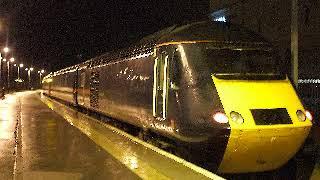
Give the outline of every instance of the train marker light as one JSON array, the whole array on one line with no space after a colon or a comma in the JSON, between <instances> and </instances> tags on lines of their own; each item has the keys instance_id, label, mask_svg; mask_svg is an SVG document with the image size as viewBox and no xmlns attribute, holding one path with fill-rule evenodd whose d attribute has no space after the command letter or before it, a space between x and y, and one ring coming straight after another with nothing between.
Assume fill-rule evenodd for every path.
<instances>
[{"instance_id":1,"label":"train marker light","mask_svg":"<svg viewBox=\"0 0 320 180\"><path fill-rule=\"evenodd\" d=\"M313 117L310 111L306 110L305 113L307 118L311 121L313 120Z\"/></svg>"},{"instance_id":2,"label":"train marker light","mask_svg":"<svg viewBox=\"0 0 320 180\"><path fill-rule=\"evenodd\" d=\"M238 124L243 124L244 122L244 120L240 113L234 111L233 110L230 114L231 119Z\"/></svg>"},{"instance_id":3,"label":"train marker light","mask_svg":"<svg viewBox=\"0 0 320 180\"><path fill-rule=\"evenodd\" d=\"M226 116L227 115L221 112L216 112L213 116L213 118L216 122L221 123L228 123L228 117Z\"/></svg>"},{"instance_id":4,"label":"train marker light","mask_svg":"<svg viewBox=\"0 0 320 180\"><path fill-rule=\"evenodd\" d=\"M303 121L302 122L306 120L306 116L301 110L297 110L297 112L296 113L299 120L299 121Z\"/></svg>"}]
</instances>

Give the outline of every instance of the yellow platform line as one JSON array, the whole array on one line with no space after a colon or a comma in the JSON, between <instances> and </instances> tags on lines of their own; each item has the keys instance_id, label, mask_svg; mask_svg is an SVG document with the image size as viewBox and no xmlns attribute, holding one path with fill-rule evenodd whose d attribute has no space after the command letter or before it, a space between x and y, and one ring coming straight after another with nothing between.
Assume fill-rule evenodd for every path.
<instances>
[{"instance_id":1,"label":"yellow platform line","mask_svg":"<svg viewBox=\"0 0 320 180\"><path fill-rule=\"evenodd\" d=\"M175 161L176 162L188 168L196 173L198 173L209 179L224 179L211 172L193 164L185 160L167 152L160 149L137 138L127 133L112 126L95 119L82 113L77 112L69 107L45 97L42 97L41 100L51 109L56 112L62 116L72 125L76 127L80 130L85 134L97 144L101 146L102 148L108 152L112 150L112 155L138 176L144 179L171 179L149 165L136 157L132 156L134 159L134 161L123 158L124 156L125 158L124 151L117 151L114 142L109 141L104 135L96 130L87 128L94 125L94 123L101 125L126 138L133 142L141 145L157 153ZM68 112L77 113L78 119L74 119ZM91 119L87 121L84 123L79 120L81 118ZM144 168L137 168L135 163L139 165ZM187 177L184 179L188 179Z\"/></svg>"}]
</instances>

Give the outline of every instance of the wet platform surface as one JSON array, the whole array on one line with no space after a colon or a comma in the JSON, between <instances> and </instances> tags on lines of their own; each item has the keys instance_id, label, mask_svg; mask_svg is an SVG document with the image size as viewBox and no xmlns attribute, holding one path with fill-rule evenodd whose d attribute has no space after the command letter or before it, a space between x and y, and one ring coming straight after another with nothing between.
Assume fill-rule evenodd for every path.
<instances>
[{"instance_id":1,"label":"wet platform surface","mask_svg":"<svg viewBox=\"0 0 320 180\"><path fill-rule=\"evenodd\" d=\"M85 115L56 102L44 97L40 97L39 92L21 92L6 96L5 100L0 100L0 179L17 179L38 180L42 179L49 180L57 179L62 180L66 179L70 180L87 179L220 179L218 176L159 149L106 124Z\"/></svg>"}]
</instances>

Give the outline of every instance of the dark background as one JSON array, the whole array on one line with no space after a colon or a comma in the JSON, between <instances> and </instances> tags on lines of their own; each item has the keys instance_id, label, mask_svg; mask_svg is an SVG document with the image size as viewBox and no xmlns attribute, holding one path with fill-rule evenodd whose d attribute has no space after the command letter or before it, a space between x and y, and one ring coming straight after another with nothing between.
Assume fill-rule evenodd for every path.
<instances>
[{"instance_id":1,"label":"dark background","mask_svg":"<svg viewBox=\"0 0 320 180\"><path fill-rule=\"evenodd\" d=\"M3 30L0 33L0 45L5 46L6 38L6 34L8 34L8 46L14 48L12 55L16 56L17 61L37 67L47 69L47 71L55 71L60 69L83 61L108 51L124 47L151 33L173 24L196 19L200 19L208 15L209 1L176 1L172 0L168 1L123 1L119 0L111 1L104 1L100 0L90 1L73 1L43 0L4 0L0 2L0 15L2 24L8 27L7 32Z\"/></svg>"}]
</instances>

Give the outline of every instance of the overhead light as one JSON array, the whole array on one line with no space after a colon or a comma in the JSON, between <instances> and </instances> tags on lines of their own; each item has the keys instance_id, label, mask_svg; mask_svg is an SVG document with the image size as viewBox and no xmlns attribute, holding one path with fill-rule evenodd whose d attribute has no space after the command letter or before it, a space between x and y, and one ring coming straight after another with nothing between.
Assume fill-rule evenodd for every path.
<instances>
[{"instance_id":1,"label":"overhead light","mask_svg":"<svg viewBox=\"0 0 320 180\"><path fill-rule=\"evenodd\" d=\"M9 48L7 47L6 47L2 50L6 53L9 52Z\"/></svg>"},{"instance_id":2,"label":"overhead light","mask_svg":"<svg viewBox=\"0 0 320 180\"><path fill-rule=\"evenodd\" d=\"M221 22L226 22L226 20L225 16L220 16L222 17L215 18L214 21Z\"/></svg>"}]
</instances>

